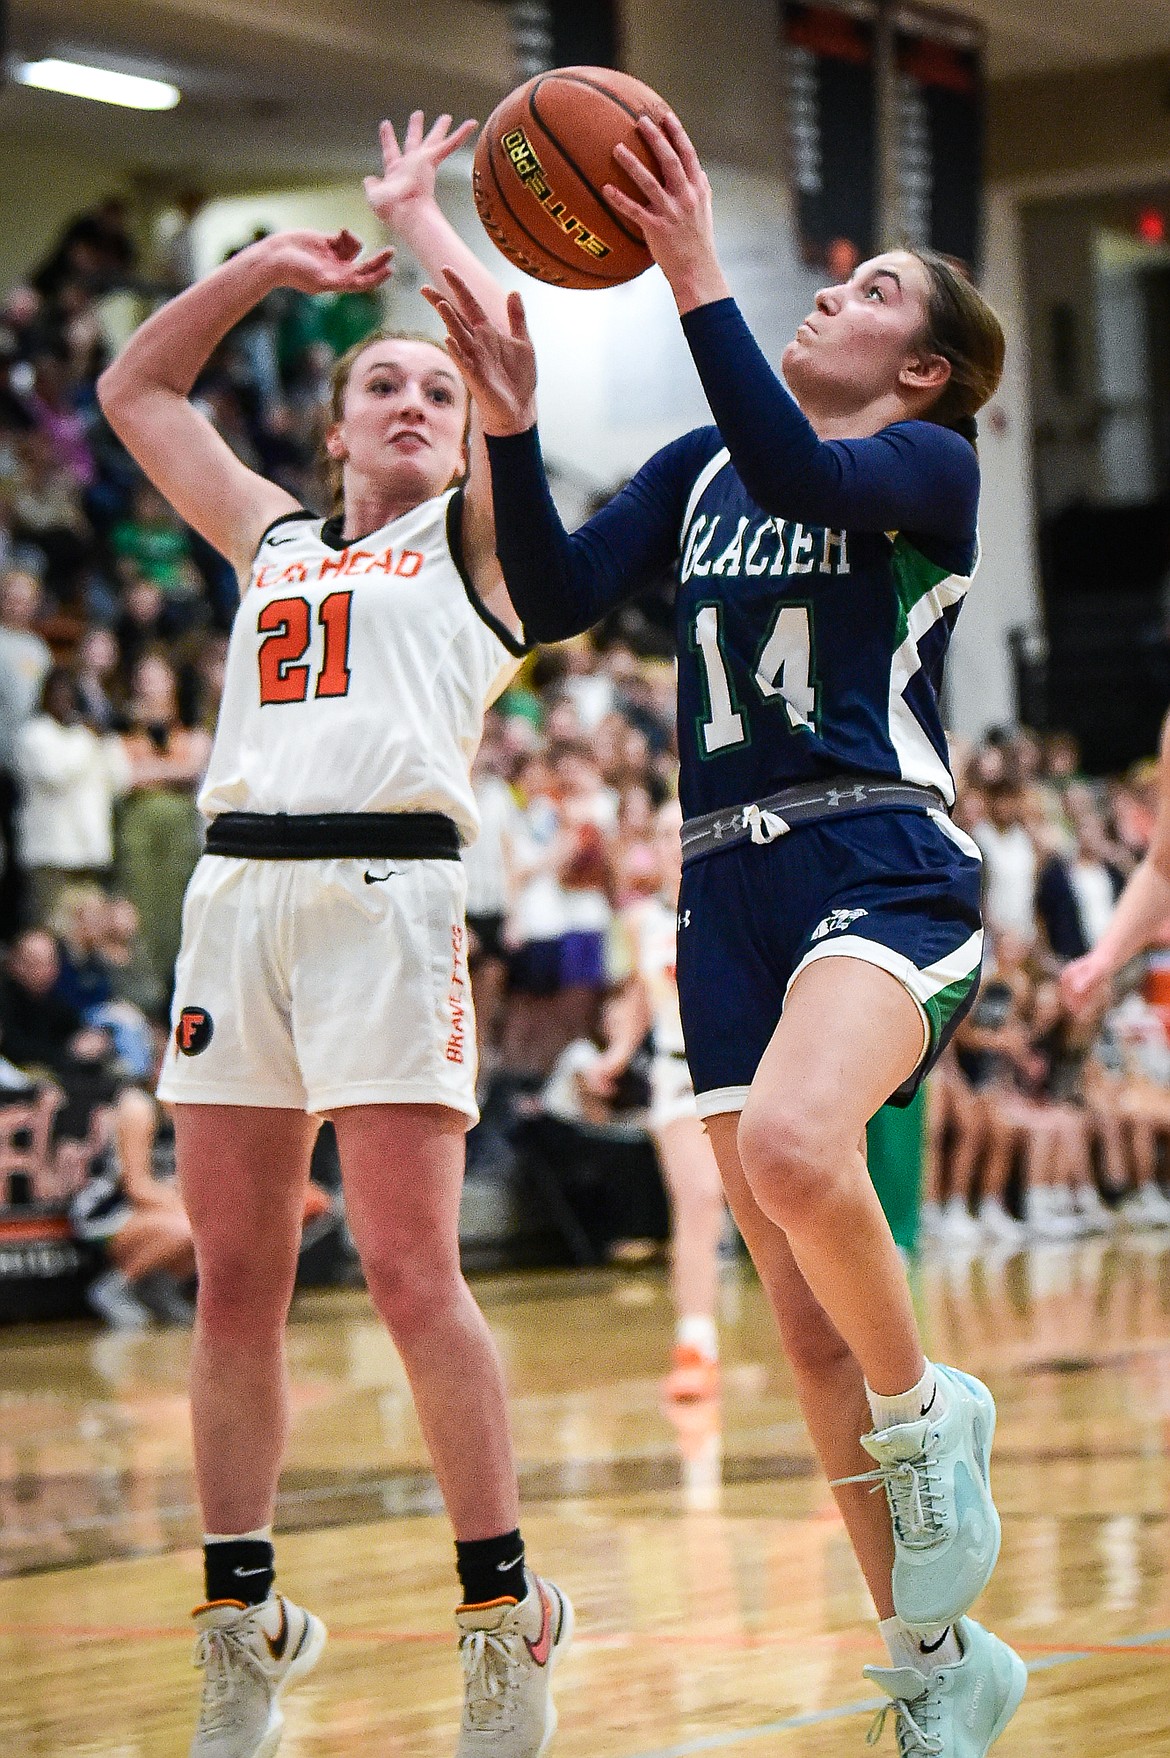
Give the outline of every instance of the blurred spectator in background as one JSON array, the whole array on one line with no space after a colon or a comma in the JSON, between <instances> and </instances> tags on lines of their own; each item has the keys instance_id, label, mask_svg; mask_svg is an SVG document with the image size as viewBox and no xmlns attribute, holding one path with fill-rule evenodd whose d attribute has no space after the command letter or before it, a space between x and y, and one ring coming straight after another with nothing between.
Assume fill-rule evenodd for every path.
<instances>
[{"instance_id":1,"label":"blurred spectator in background","mask_svg":"<svg viewBox=\"0 0 1170 1758\"><path fill-rule=\"evenodd\" d=\"M110 536L111 549L116 560L130 563L134 577L148 580L157 587L166 599L188 601L199 593L200 581L191 559L191 542L187 531L165 500L151 484L143 482L136 489L127 517L115 524Z\"/></svg>"},{"instance_id":2,"label":"blurred spectator in background","mask_svg":"<svg viewBox=\"0 0 1170 1758\"><path fill-rule=\"evenodd\" d=\"M31 882L34 919L47 921L65 884L87 878L99 881L109 878L114 864L113 807L131 784L131 762L118 738L96 732L84 722L75 677L67 668L52 667L44 682L40 712L23 725L16 742L16 770L23 795L16 820L18 856Z\"/></svg>"},{"instance_id":3,"label":"blurred spectator in background","mask_svg":"<svg viewBox=\"0 0 1170 1758\"><path fill-rule=\"evenodd\" d=\"M64 890L49 922L59 945L60 971L54 993L77 1010L85 1024L109 1032L118 1072L128 1081L149 1082L157 1061L158 1045L147 1014L157 1012L158 998L152 991L146 1010L126 993L125 967L129 961L110 956L118 950L119 902L94 885L74 885Z\"/></svg>"},{"instance_id":4,"label":"blurred spectator in background","mask_svg":"<svg viewBox=\"0 0 1170 1758\"><path fill-rule=\"evenodd\" d=\"M179 944L183 895L202 846L202 828L194 797L207 765L212 741L202 728L185 726L180 718L176 670L162 653L147 653L136 663L131 679L123 746L130 768L128 792L118 819L118 867L121 887L137 909L156 978L170 986Z\"/></svg>"},{"instance_id":5,"label":"blurred spectator in background","mask_svg":"<svg viewBox=\"0 0 1170 1758\"><path fill-rule=\"evenodd\" d=\"M106 627L92 625L86 632L79 643L74 677L82 715L95 732L103 733L110 730L117 715L111 694L120 660L118 644L112 632Z\"/></svg>"},{"instance_id":6,"label":"blurred spectator in background","mask_svg":"<svg viewBox=\"0 0 1170 1758\"><path fill-rule=\"evenodd\" d=\"M52 662L51 650L37 628L42 599L41 584L36 575L23 568L12 568L0 578L0 760L10 769L14 759L17 732L39 704L43 682Z\"/></svg>"},{"instance_id":7,"label":"blurred spectator in background","mask_svg":"<svg viewBox=\"0 0 1170 1758\"><path fill-rule=\"evenodd\" d=\"M110 1150L95 1162L91 1173L70 1204L70 1218L75 1236L100 1248L106 1265L87 1287L86 1299L91 1309L113 1329L140 1330L157 1317L168 1323L193 1324L194 1306L182 1285L195 1275L195 1257L190 1226L175 1180L157 1178L151 1161L157 1123L157 1106L152 1096L130 1089L122 1095L114 1113Z\"/></svg>"},{"instance_id":8,"label":"blurred spectator in background","mask_svg":"<svg viewBox=\"0 0 1170 1758\"><path fill-rule=\"evenodd\" d=\"M1036 887L1038 860L1036 847L1024 821L1024 794L1018 780L1006 776L988 782L982 790L985 813L971 832L984 858L985 916L986 926L993 934L1004 933L1015 935L1030 945L1036 937Z\"/></svg>"}]
</instances>

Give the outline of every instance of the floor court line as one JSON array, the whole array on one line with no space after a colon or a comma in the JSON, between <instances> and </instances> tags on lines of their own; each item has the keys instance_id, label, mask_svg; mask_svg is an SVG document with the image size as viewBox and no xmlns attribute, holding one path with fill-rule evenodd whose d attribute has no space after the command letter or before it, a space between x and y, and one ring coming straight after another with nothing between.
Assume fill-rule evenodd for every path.
<instances>
[{"instance_id":1,"label":"floor court line","mask_svg":"<svg viewBox=\"0 0 1170 1758\"><path fill-rule=\"evenodd\" d=\"M704 1736L669 1747L644 1750L629 1754L626 1758L691 1758L694 1754L731 1748L739 1744L877 1711L891 1701L884 1697L858 1700L823 1710L806 1712L764 1724ZM1028 1664L1029 1675L1094 1658L1106 1653L1158 1647L1170 1639L1170 1629L1133 1637L1121 1638L1107 1648L1070 1649L1047 1655Z\"/></svg>"}]
</instances>

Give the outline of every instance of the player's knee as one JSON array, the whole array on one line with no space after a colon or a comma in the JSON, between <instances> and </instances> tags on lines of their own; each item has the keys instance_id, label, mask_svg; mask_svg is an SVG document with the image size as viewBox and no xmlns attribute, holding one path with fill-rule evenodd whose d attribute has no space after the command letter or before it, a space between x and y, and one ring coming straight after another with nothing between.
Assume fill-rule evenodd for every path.
<instances>
[{"instance_id":1,"label":"player's knee","mask_svg":"<svg viewBox=\"0 0 1170 1758\"><path fill-rule=\"evenodd\" d=\"M746 1180L762 1210L780 1225L786 1225L786 1217L809 1213L809 1207L823 1199L835 1168L835 1142L816 1119L792 1104L749 1104L742 1113L737 1138L740 1158Z\"/></svg>"},{"instance_id":2,"label":"player's knee","mask_svg":"<svg viewBox=\"0 0 1170 1758\"><path fill-rule=\"evenodd\" d=\"M211 1246L202 1241L197 1253L198 1284L197 1307L202 1330L225 1336L238 1333L247 1334L281 1329L287 1314L295 1278L295 1261L291 1266L277 1261L271 1253L254 1249L240 1249L230 1242Z\"/></svg>"},{"instance_id":3,"label":"player's knee","mask_svg":"<svg viewBox=\"0 0 1170 1758\"><path fill-rule=\"evenodd\" d=\"M371 1299L395 1341L401 1345L433 1329L437 1320L450 1305L462 1284L457 1268L414 1256L408 1251L392 1248L362 1252L362 1266Z\"/></svg>"}]
</instances>

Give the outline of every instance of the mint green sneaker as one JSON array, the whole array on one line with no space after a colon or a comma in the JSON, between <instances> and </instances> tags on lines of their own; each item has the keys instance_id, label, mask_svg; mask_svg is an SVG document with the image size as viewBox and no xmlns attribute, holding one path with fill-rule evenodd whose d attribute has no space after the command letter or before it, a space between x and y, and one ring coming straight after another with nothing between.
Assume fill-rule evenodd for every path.
<instances>
[{"instance_id":1,"label":"mint green sneaker","mask_svg":"<svg viewBox=\"0 0 1170 1758\"><path fill-rule=\"evenodd\" d=\"M990 1454L995 1425L995 1401L981 1381L948 1367L935 1365L948 1403L937 1421L926 1417L863 1436L860 1443L877 1462L878 1470L847 1481L873 1481L885 1487L896 1542L892 1590L896 1613L911 1628L934 1631L961 1618L986 1586L999 1555L1001 1528L990 1490Z\"/></svg>"},{"instance_id":2,"label":"mint green sneaker","mask_svg":"<svg viewBox=\"0 0 1170 1758\"><path fill-rule=\"evenodd\" d=\"M1024 1697L1028 1673L1022 1660L1008 1645L974 1621L963 1617L954 1626L962 1651L961 1661L925 1675L910 1667L894 1668L864 1667L864 1675L889 1695L893 1702L880 1708L867 1738L867 1745L876 1745L888 1714L898 1716L896 1732L899 1758L983 1758L1004 1730Z\"/></svg>"}]
</instances>

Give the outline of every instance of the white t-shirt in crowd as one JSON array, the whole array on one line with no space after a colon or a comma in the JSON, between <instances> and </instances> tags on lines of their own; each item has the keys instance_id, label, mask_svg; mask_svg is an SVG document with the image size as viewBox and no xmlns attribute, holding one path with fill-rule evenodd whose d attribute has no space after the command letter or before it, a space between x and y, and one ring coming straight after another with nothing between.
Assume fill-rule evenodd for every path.
<instances>
[{"instance_id":1,"label":"white t-shirt in crowd","mask_svg":"<svg viewBox=\"0 0 1170 1758\"><path fill-rule=\"evenodd\" d=\"M115 801L130 788L131 765L120 738L97 735L86 725L65 726L47 714L30 719L16 737L16 769L25 790L16 825L17 844L23 865L71 870L108 868L113 863L113 809Z\"/></svg>"},{"instance_id":2,"label":"white t-shirt in crowd","mask_svg":"<svg viewBox=\"0 0 1170 1758\"><path fill-rule=\"evenodd\" d=\"M0 627L0 766L14 766L17 734L37 709L43 684L52 662L51 651L42 637L31 631Z\"/></svg>"},{"instance_id":3,"label":"white t-shirt in crowd","mask_svg":"<svg viewBox=\"0 0 1170 1758\"><path fill-rule=\"evenodd\" d=\"M976 826L972 834L983 855L985 886L984 913L991 933L1004 932L1015 934L1030 943L1036 936L1037 853L1032 838L1024 827L1019 825L1000 830L987 819Z\"/></svg>"},{"instance_id":4,"label":"white t-shirt in crowd","mask_svg":"<svg viewBox=\"0 0 1170 1758\"><path fill-rule=\"evenodd\" d=\"M1095 946L1110 922L1115 908L1115 894L1111 876L1104 864L1089 860L1079 860L1071 864L1070 877L1085 938L1090 946Z\"/></svg>"}]
</instances>

